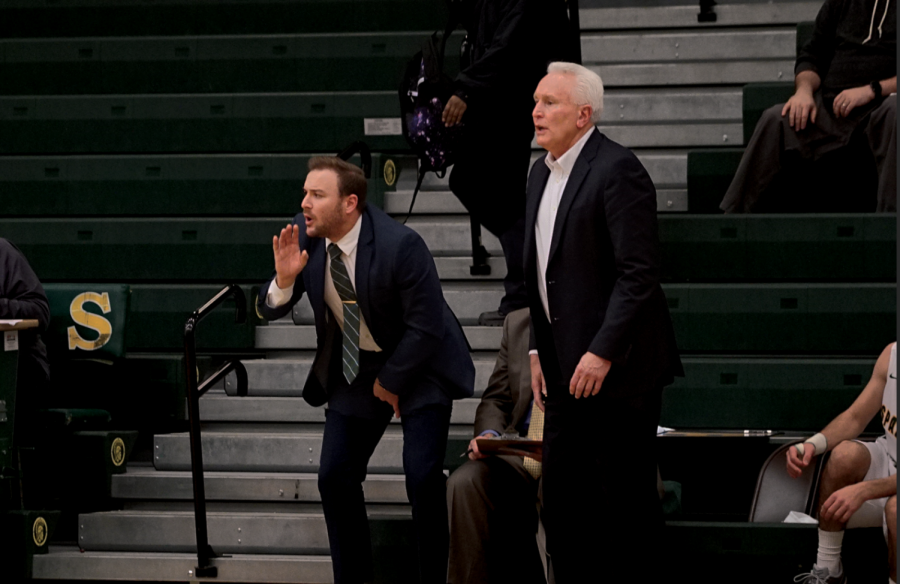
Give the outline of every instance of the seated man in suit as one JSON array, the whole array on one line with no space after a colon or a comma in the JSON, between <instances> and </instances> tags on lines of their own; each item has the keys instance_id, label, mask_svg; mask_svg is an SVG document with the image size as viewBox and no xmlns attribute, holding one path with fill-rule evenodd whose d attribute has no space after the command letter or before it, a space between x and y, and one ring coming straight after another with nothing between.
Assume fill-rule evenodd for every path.
<instances>
[{"instance_id":1,"label":"seated man in suit","mask_svg":"<svg viewBox=\"0 0 900 584\"><path fill-rule=\"evenodd\" d=\"M819 433L787 450L787 471L796 479L815 457L828 451L832 453L824 468L819 489L819 543L817 559L810 573L799 576L797 580L808 584L841 584L847 580L841 562L841 550L845 526L882 524L887 539L891 582L896 584L896 422L897 402L896 385L897 365L896 342L884 349L876 363L871 379L860 395L847 410L838 416ZM886 433L873 442L860 442L855 440L877 414Z\"/></svg>"},{"instance_id":2,"label":"seated man in suit","mask_svg":"<svg viewBox=\"0 0 900 584\"><path fill-rule=\"evenodd\" d=\"M273 241L276 274L261 287L256 307L266 320L282 318L307 293L315 315L317 354L302 394L311 405L328 404L319 470L319 487L328 532L335 584L357 584L374 581L372 553L362 484L370 458L393 415L401 419L403 434L403 463L417 536L420 577L423 584L446 583L448 532L443 466L452 400L473 395L474 368L461 327L445 301L432 256L419 235L366 203L367 182L360 168L334 157L311 158L301 213Z\"/></svg>"},{"instance_id":3,"label":"seated man in suit","mask_svg":"<svg viewBox=\"0 0 900 584\"><path fill-rule=\"evenodd\" d=\"M734 178L719 208L728 213L753 212L768 202L763 196L782 168L788 151L808 160L815 160L848 144L854 136L863 134L876 163L878 178L877 204L874 210L896 212L896 147L895 124L896 82L896 2L873 0L826 0L817 17L812 38L800 50L795 67L795 93L787 102L767 109L759 121ZM845 193L849 198L860 193Z\"/></svg>"},{"instance_id":4,"label":"seated man in suit","mask_svg":"<svg viewBox=\"0 0 900 584\"><path fill-rule=\"evenodd\" d=\"M469 461L452 474L447 485L447 496L450 519L450 565L448 581L452 584L472 584L490 582L543 583L545 579L535 537L538 519L536 507L541 469L539 462L512 455L486 456L479 451L477 438L494 437L509 434L541 438L543 412L539 409L532 411L533 402L528 351L530 318L528 308L511 311L505 319L500 351L495 367L476 413L474 438L470 443Z\"/></svg>"}]
</instances>

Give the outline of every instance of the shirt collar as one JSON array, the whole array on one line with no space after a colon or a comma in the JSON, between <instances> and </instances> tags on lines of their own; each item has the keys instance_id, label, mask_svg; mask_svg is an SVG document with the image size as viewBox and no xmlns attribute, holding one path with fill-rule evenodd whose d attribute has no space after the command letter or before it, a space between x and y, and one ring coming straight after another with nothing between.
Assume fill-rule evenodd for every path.
<instances>
[{"instance_id":1,"label":"shirt collar","mask_svg":"<svg viewBox=\"0 0 900 584\"><path fill-rule=\"evenodd\" d=\"M594 132L598 130L594 127L583 135L573 146L557 159L552 156L549 152L545 158L545 163L551 171L559 170L562 174L566 175L570 174L579 155L587 141Z\"/></svg>"},{"instance_id":2,"label":"shirt collar","mask_svg":"<svg viewBox=\"0 0 900 584\"><path fill-rule=\"evenodd\" d=\"M344 255L350 256L355 250L357 246L361 228L362 215L361 213L356 222L349 232L343 236L340 240L333 242L330 239L326 238L326 250L331 243L336 244Z\"/></svg>"}]
</instances>

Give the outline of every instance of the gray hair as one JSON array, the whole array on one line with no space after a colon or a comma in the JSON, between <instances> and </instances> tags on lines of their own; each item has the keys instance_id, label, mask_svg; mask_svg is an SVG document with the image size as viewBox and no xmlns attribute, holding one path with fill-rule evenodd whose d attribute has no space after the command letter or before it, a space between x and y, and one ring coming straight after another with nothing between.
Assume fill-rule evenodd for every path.
<instances>
[{"instance_id":1,"label":"gray hair","mask_svg":"<svg viewBox=\"0 0 900 584\"><path fill-rule=\"evenodd\" d=\"M604 90L602 81L599 75L593 71L581 65L567 62L551 62L548 67L548 73L557 73L573 75L576 80L572 89L571 97L576 105L589 105L593 108L591 121L595 124L600 121L603 110L603 98Z\"/></svg>"}]
</instances>

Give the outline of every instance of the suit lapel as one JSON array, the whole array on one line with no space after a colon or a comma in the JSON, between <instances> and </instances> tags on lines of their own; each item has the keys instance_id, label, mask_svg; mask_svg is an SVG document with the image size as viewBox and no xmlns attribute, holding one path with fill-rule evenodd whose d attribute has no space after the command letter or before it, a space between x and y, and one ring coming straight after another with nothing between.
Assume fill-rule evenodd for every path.
<instances>
[{"instance_id":1,"label":"suit lapel","mask_svg":"<svg viewBox=\"0 0 900 584\"><path fill-rule=\"evenodd\" d=\"M550 171L542 159L536 163L536 167L530 181L528 182L526 204L525 250L526 258L527 265L533 264L533 258L530 258L531 250L535 249L535 225L537 213L547 181L549 177Z\"/></svg>"},{"instance_id":2,"label":"suit lapel","mask_svg":"<svg viewBox=\"0 0 900 584\"><path fill-rule=\"evenodd\" d=\"M321 314L322 322L317 324L324 326L325 322L324 279L326 261L324 239L313 239L310 245L308 252L310 257L307 265L304 270L307 275L305 280L306 288L310 303L317 317Z\"/></svg>"},{"instance_id":3,"label":"suit lapel","mask_svg":"<svg viewBox=\"0 0 900 584\"><path fill-rule=\"evenodd\" d=\"M372 322L369 302L369 276L374 248L374 228L372 224L372 218L368 211L364 211L358 243L355 270L355 281L357 301L364 319L367 324Z\"/></svg>"},{"instance_id":4,"label":"suit lapel","mask_svg":"<svg viewBox=\"0 0 900 584\"><path fill-rule=\"evenodd\" d=\"M588 173L599 144L601 136L597 130L593 130L593 134L585 144L574 165L562 195L556 217L554 227L548 259L548 263L553 257L559 245L567 216L582 184Z\"/></svg>"}]
</instances>

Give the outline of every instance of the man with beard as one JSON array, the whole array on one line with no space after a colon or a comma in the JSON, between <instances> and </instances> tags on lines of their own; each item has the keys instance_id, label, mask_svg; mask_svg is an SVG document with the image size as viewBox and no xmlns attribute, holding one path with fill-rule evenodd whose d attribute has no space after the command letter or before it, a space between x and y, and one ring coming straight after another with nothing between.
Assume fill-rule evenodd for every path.
<instances>
[{"instance_id":1,"label":"man with beard","mask_svg":"<svg viewBox=\"0 0 900 584\"><path fill-rule=\"evenodd\" d=\"M434 261L421 236L366 203L367 184L361 169L338 158L317 157L310 160L301 213L272 240L276 274L261 287L256 306L263 317L271 321L287 315L306 292L314 312L317 337L316 357L302 394L313 406L328 402L319 471L319 488L328 532L335 584L357 584L374 581L372 552L362 484L370 458L393 415L401 419L403 434L403 463L417 537L420 580L423 584L446 583L448 532L443 466L452 401L473 394L474 368L461 327L444 300Z\"/></svg>"}]
</instances>

